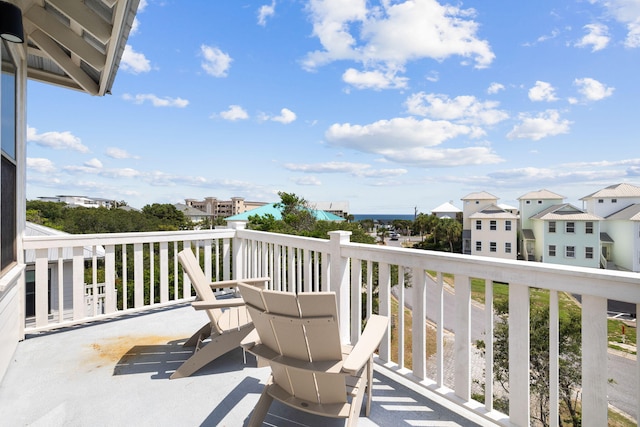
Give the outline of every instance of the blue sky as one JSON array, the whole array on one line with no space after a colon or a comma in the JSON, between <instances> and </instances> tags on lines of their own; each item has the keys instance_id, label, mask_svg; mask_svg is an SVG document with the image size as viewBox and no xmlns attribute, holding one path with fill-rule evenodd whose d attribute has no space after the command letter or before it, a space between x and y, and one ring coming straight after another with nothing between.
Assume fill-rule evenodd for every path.
<instances>
[{"instance_id":1,"label":"blue sky","mask_svg":"<svg viewBox=\"0 0 640 427\"><path fill-rule=\"evenodd\" d=\"M606 186L623 182L640 183L640 0L435 1L293 0L250 1L232 0L143 0L110 96L99 98L30 81L28 87L27 199L67 194L124 200L137 209L149 203L178 203L187 199L243 197L252 201L278 201L277 191L292 192L310 201L348 201L353 214L427 212L448 200L460 208L462 196L484 190L513 206L524 193L544 188L565 196L568 202L581 206L579 199Z\"/></svg>"}]
</instances>

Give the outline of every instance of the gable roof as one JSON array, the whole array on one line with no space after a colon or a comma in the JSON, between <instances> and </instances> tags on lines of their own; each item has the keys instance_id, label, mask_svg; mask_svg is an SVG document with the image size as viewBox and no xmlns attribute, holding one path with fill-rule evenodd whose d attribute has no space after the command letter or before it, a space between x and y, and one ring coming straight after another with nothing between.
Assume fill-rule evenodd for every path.
<instances>
[{"instance_id":1,"label":"gable roof","mask_svg":"<svg viewBox=\"0 0 640 427\"><path fill-rule=\"evenodd\" d=\"M249 217L256 215L262 217L262 216L271 215L277 220L282 220L282 209L276 206L280 203L271 203L242 213L225 218L225 221L249 221ZM345 219L332 213L316 209L309 209L317 220L340 222L345 221Z\"/></svg>"},{"instance_id":2,"label":"gable roof","mask_svg":"<svg viewBox=\"0 0 640 427\"><path fill-rule=\"evenodd\" d=\"M536 191L532 191L525 194L518 198L518 200L528 200L532 199L541 200L555 200L557 199L564 200L565 196L557 194L545 189L541 189Z\"/></svg>"},{"instance_id":3,"label":"gable roof","mask_svg":"<svg viewBox=\"0 0 640 427\"><path fill-rule=\"evenodd\" d=\"M462 212L462 210L458 208L451 203L450 202L446 202L433 209L432 208L432 213L453 213Z\"/></svg>"},{"instance_id":4,"label":"gable roof","mask_svg":"<svg viewBox=\"0 0 640 427\"><path fill-rule=\"evenodd\" d=\"M550 220L569 220L598 221L603 219L602 217L585 212L570 204L566 203L564 204L554 205L530 217L531 219Z\"/></svg>"},{"instance_id":5,"label":"gable roof","mask_svg":"<svg viewBox=\"0 0 640 427\"><path fill-rule=\"evenodd\" d=\"M625 208L606 217L607 220L621 220L636 221L640 221L640 204L634 204Z\"/></svg>"},{"instance_id":6,"label":"gable roof","mask_svg":"<svg viewBox=\"0 0 640 427\"><path fill-rule=\"evenodd\" d=\"M23 19L25 38L25 50L27 54L27 77L33 80L73 89L100 96L110 93L138 7L139 0L86 0L82 1L37 1L23 2Z\"/></svg>"},{"instance_id":7,"label":"gable roof","mask_svg":"<svg viewBox=\"0 0 640 427\"><path fill-rule=\"evenodd\" d=\"M606 187L582 198L579 200L586 200L594 198L613 198L636 197L640 197L640 187L631 184L625 183L621 183Z\"/></svg>"},{"instance_id":8,"label":"gable roof","mask_svg":"<svg viewBox=\"0 0 640 427\"><path fill-rule=\"evenodd\" d=\"M513 219L517 219L517 215L505 210L494 204L493 204L481 210L470 215L469 217L470 219L483 218L492 218Z\"/></svg>"},{"instance_id":9,"label":"gable roof","mask_svg":"<svg viewBox=\"0 0 640 427\"><path fill-rule=\"evenodd\" d=\"M487 192L484 191L480 192L471 193L460 199L463 200L498 200L498 197L495 196Z\"/></svg>"}]
</instances>

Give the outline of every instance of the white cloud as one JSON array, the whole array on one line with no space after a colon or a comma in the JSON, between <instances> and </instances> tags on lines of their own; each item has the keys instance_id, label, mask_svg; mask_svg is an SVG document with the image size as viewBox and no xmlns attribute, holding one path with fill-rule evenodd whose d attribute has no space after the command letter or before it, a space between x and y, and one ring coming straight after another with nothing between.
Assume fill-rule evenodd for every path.
<instances>
[{"instance_id":1,"label":"white cloud","mask_svg":"<svg viewBox=\"0 0 640 427\"><path fill-rule=\"evenodd\" d=\"M452 99L445 95L439 94L427 94L423 92L419 92L410 96L406 102L407 109L410 114L425 116L435 119L450 120L465 124L484 125L493 125L508 118L508 113L497 109L499 103L495 101L479 101L473 96L459 96Z\"/></svg>"},{"instance_id":2,"label":"white cloud","mask_svg":"<svg viewBox=\"0 0 640 427\"><path fill-rule=\"evenodd\" d=\"M451 148L442 148L434 149L429 147L437 146L448 140L461 136L468 136L474 133L474 128L468 126L455 124L444 120L433 121L428 119L419 120L410 117L383 120L366 125L334 124L325 133L325 137L330 144L347 148L366 153L381 155L385 160L401 163L424 166L453 166L473 164L492 164L502 160L487 147Z\"/></svg>"},{"instance_id":3,"label":"white cloud","mask_svg":"<svg viewBox=\"0 0 640 427\"><path fill-rule=\"evenodd\" d=\"M359 71L353 68L348 68L342 76L343 81L359 89L374 89L378 90L383 89L391 89L406 88L407 86L408 78L398 76L393 72L383 72L382 70L364 71Z\"/></svg>"},{"instance_id":4,"label":"white cloud","mask_svg":"<svg viewBox=\"0 0 640 427\"><path fill-rule=\"evenodd\" d=\"M636 0L601 0L600 2L617 21L625 25L628 31L625 41L625 46L629 48L636 48L640 47L640 3Z\"/></svg>"},{"instance_id":5,"label":"white cloud","mask_svg":"<svg viewBox=\"0 0 640 427\"><path fill-rule=\"evenodd\" d=\"M383 177L389 177L402 175L407 173L408 171L402 168L394 169L372 169L371 165L362 163L344 162L324 162L326 163L306 164L288 164L282 165L288 170L307 173L343 173L358 177L372 177L376 178Z\"/></svg>"},{"instance_id":6,"label":"white cloud","mask_svg":"<svg viewBox=\"0 0 640 427\"><path fill-rule=\"evenodd\" d=\"M520 114L520 123L515 126L507 135L508 139L530 139L536 141L551 136L569 133L571 122L567 120L561 120L560 115L557 110L548 110L535 116L531 116L526 114Z\"/></svg>"},{"instance_id":7,"label":"white cloud","mask_svg":"<svg viewBox=\"0 0 640 427\"><path fill-rule=\"evenodd\" d=\"M105 154L109 157L116 159L131 159L129 158L137 159L140 157L136 156L135 156L126 151L126 150L114 147L108 147L105 152Z\"/></svg>"},{"instance_id":8,"label":"white cloud","mask_svg":"<svg viewBox=\"0 0 640 427\"><path fill-rule=\"evenodd\" d=\"M96 157L85 162L84 165L91 168L101 169L103 166L102 162L98 159Z\"/></svg>"},{"instance_id":9,"label":"white cloud","mask_svg":"<svg viewBox=\"0 0 640 427\"><path fill-rule=\"evenodd\" d=\"M557 101L558 99L555 94L555 89L550 83L541 81L536 81L535 85L529 89L528 95L530 100L535 102L539 102L543 101L550 102Z\"/></svg>"},{"instance_id":10,"label":"white cloud","mask_svg":"<svg viewBox=\"0 0 640 427\"><path fill-rule=\"evenodd\" d=\"M596 23L592 24L588 24L583 27L588 33L578 42L576 44L577 47L591 47L593 53L594 52L604 49L608 44L610 40L608 32L608 26L601 24Z\"/></svg>"},{"instance_id":11,"label":"white cloud","mask_svg":"<svg viewBox=\"0 0 640 427\"><path fill-rule=\"evenodd\" d=\"M482 40L477 37L478 24L471 19L475 12L471 9L461 9L455 6L439 4L436 0L419 0L396 2L383 1L380 6L367 7L367 2L360 0L343 1L327 0L311 1L309 8L313 25L313 35L318 37L323 49L308 53L303 62L304 68L311 70L337 60L352 60L366 65L368 70L401 70L407 62L424 58L430 58L440 61L454 55L473 60L476 68L483 68L490 65L495 56L486 40Z\"/></svg>"},{"instance_id":12,"label":"white cloud","mask_svg":"<svg viewBox=\"0 0 640 427\"><path fill-rule=\"evenodd\" d=\"M271 4L269 5L264 5L259 8L258 13L258 24L265 27L267 18L271 17L274 15L275 11L275 4L276 6L275 0L273 0Z\"/></svg>"},{"instance_id":13,"label":"white cloud","mask_svg":"<svg viewBox=\"0 0 640 427\"><path fill-rule=\"evenodd\" d=\"M271 120L282 123L283 124L287 124L291 123L296 120L297 116L294 112L286 108L282 108L279 116L272 117Z\"/></svg>"},{"instance_id":14,"label":"white cloud","mask_svg":"<svg viewBox=\"0 0 640 427\"><path fill-rule=\"evenodd\" d=\"M205 60L200 64L206 73L215 77L226 77L228 73L232 59L228 54L223 52L217 47L202 45L201 48L201 53Z\"/></svg>"},{"instance_id":15,"label":"white cloud","mask_svg":"<svg viewBox=\"0 0 640 427\"><path fill-rule=\"evenodd\" d=\"M582 94L586 100L591 101L598 101L603 99L612 95L615 89L612 87L608 87L602 83L594 79L590 78L580 78L574 80L574 85L578 86L578 92Z\"/></svg>"},{"instance_id":16,"label":"white cloud","mask_svg":"<svg viewBox=\"0 0 640 427\"><path fill-rule=\"evenodd\" d=\"M128 71L134 74L138 74L148 72L152 69L151 68L150 61L141 53L135 52L131 45L127 44L125 48L121 59L120 66L123 70Z\"/></svg>"},{"instance_id":17,"label":"white cloud","mask_svg":"<svg viewBox=\"0 0 640 427\"><path fill-rule=\"evenodd\" d=\"M487 93L490 94L495 94L503 90L505 90L505 86L501 84L496 82L492 82L487 90Z\"/></svg>"},{"instance_id":18,"label":"white cloud","mask_svg":"<svg viewBox=\"0 0 640 427\"><path fill-rule=\"evenodd\" d=\"M139 94L135 95L125 94L121 97L125 100L131 101L136 104L142 104L148 101L155 107L170 107L185 108L189 103L189 101L181 98L173 98L167 97L161 98L153 94Z\"/></svg>"},{"instance_id":19,"label":"white cloud","mask_svg":"<svg viewBox=\"0 0 640 427\"><path fill-rule=\"evenodd\" d=\"M52 173L56 171L56 168L54 164L51 160L44 158L27 158L26 161L27 168L35 171L41 173Z\"/></svg>"},{"instance_id":20,"label":"white cloud","mask_svg":"<svg viewBox=\"0 0 640 427\"><path fill-rule=\"evenodd\" d=\"M247 112L239 105L230 105L227 110L220 113L220 115L223 119L231 121L242 120L246 119L249 117Z\"/></svg>"},{"instance_id":21,"label":"white cloud","mask_svg":"<svg viewBox=\"0 0 640 427\"><path fill-rule=\"evenodd\" d=\"M84 153L89 152L89 148L81 143L81 139L73 135L70 131L60 132L45 132L41 134L37 134L37 129L27 126L27 141L36 143L38 145L59 150L68 149Z\"/></svg>"},{"instance_id":22,"label":"white cloud","mask_svg":"<svg viewBox=\"0 0 640 427\"><path fill-rule=\"evenodd\" d=\"M320 180L313 176L304 176L294 179L293 178L293 182L298 185L311 186L319 186L323 184Z\"/></svg>"}]
</instances>

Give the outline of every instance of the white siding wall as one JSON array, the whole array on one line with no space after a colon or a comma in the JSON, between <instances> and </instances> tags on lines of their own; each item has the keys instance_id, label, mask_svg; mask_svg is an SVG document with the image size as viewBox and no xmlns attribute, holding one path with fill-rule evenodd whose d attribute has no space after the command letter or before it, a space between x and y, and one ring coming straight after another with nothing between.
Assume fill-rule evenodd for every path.
<instances>
[{"instance_id":1,"label":"white siding wall","mask_svg":"<svg viewBox=\"0 0 640 427\"><path fill-rule=\"evenodd\" d=\"M606 221L608 224L608 234L614 241L612 248L612 261L618 266L631 271L640 271L638 268L638 243L639 239L637 230L638 224L634 222L620 220L622 221Z\"/></svg>"},{"instance_id":2,"label":"white siding wall","mask_svg":"<svg viewBox=\"0 0 640 427\"><path fill-rule=\"evenodd\" d=\"M22 283L22 268L15 268L5 275L0 283L0 302L0 382L12 358L22 334L21 317L21 308L23 304L22 294L24 291L20 283Z\"/></svg>"}]
</instances>

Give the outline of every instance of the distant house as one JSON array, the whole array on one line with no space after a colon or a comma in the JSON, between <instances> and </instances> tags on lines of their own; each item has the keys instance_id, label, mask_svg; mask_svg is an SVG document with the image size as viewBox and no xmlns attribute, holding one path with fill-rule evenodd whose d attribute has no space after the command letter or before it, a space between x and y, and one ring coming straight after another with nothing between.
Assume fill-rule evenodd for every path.
<instances>
[{"instance_id":1,"label":"distant house","mask_svg":"<svg viewBox=\"0 0 640 427\"><path fill-rule=\"evenodd\" d=\"M472 254L472 224L471 215L472 215L492 205L496 205L498 198L490 193L482 191L484 192L479 192L471 193L461 199L463 202L463 221L462 244L462 253L467 254Z\"/></svg>"},{"instance_id":2,"label":"distant house","mask_svg":"<svg viewBox=\"0 0 640 427\"><path fill-rule=\"evenodd\" d=\"M349 214L349 202L345 201L331 202L324 202L311 202L310 205L315 209L320 210L334 214L338 216L346 219Z\"/></svg>"},{"instance_id":3,"label":"distant house","mask_svg":"<svg viewBox=\"0 0 640 427\"><path fill-rule=\"evenodd\" d=\"M194 223L198 223L203 221L207 219L213 219L213 214L209 214L203 211L181 203L177 203L173 205L178 211L182 212L187 219Z\"/></svg>"},{"instance_id":4,"label":"distant house","mask_svg":"<svg viewBox=\"0 0 640 427\"><path fill-rule=\"evenodd\" d=\"M536 237L533 231L533 217L542 211L552 206L558 205L563 203L565 197L542 188L541 190L533 191L527 193L518 198L520 205L520 214L519 229L521 242L520 247L521 255L524 260L533 261L542 260L542 251L540 250L536 254Z\"/></svg>"},{"instance_id":5,"label":"distant house","mask_svg":"<svg viewBox=\"0 0 640 427\"><path fill-rule=\"evenodd\" d=\"M462 213L463 211L452 204L454 202L450 201L451 202L444 203L433 209L431 211L432 214L439 218L447 218L456 219L458 213Z\"/></svg>"},{"instance_id":6,"label":"distant house","mask_svg":"<svg viewBox=\"0 0 640 427\"><path fill-rule=\"evenodd\" d=\"M271 203L249 211L226 218L227 224L238 223L245 223L249 221L249 217L254 216L263 217L261 216L272 215L277 220L282 220L282 209L278 207L278 203ZM339 222L345 221L345 219L332 213L317 209L309 209L317 220Z\"/></svg>"},{"instance_id":7,"label":"distant house","mask_svg":"<svg viewBox=\"0 0 640 427\"><path fill-rule=\"evenodd\" d=\"M247 201L241 197L232 197L231 200L221 200L215 197L207 197L203 200L189 199L185 199L185 204L190 207L199 210L215 221L219 218L225 218L242 213L255 208L265 205L265 202L255 202Z\"/></svg>"},{"instance_id":8,"label":"distant house","mask_svg":"<svg viewBox=\"0 0 640 427\"><path fill-rule=\"evenodd\" d=\"M65 203L70 206L76 206L92 208L104 207L109 208L112 206L114 201L110 199L98 198L93 198L85 196L65 195L57 195L52 197L39 197L38 199L42 201L51 202L60 202Z\"/></svg>"},{"instance_id":9,"label":"distant house","mask_svg":"<svg viewBox=\"0 0 640 427\"><path fill-rule=\"evenodd\" d=\"M72 287L73 273L73 248L63 248L61 258L58 254L58 249L49 249L48 259L49 291L48 299L49 313L57 311L62 307L63 311L73 308L73 291ZM35 316L35 265L36 257L35 250L25 250L25 313L27 317ZM26 221L25 236L45 236L68 235L68 233ZM83 250L83 259L92 260L94 256L99 259L105 257L105 249L101 246L85 246ZM63 283L59 283L59 266L58 261L62 259ZM92 302L92 297L88 291L85 297L89 306Z\"/></svg>"},{"instance_id":10,"label":"distant house","mask_svg":"<svg viewBox=\"0 0 640 427\"><path fill-rule=\"evenodd\" d=\"M518 216L499 207L499 206L492 204L470 215L471 227L471 255L477 255L510 259L517 259L517 226Z\"/></svg>"},{"instance_id":11,"label":"distant house","mask_svg":"<svg viewBox=\"0 0 640 427\"><path fill-rule=\"evenodd\" d=\"M611 268L640 272L640 187L626 183L622 183L606 187L582 198L588 212L603 217L600 233L600 240L602 260L602 267Z\"/></svg>"}]
</instances>

